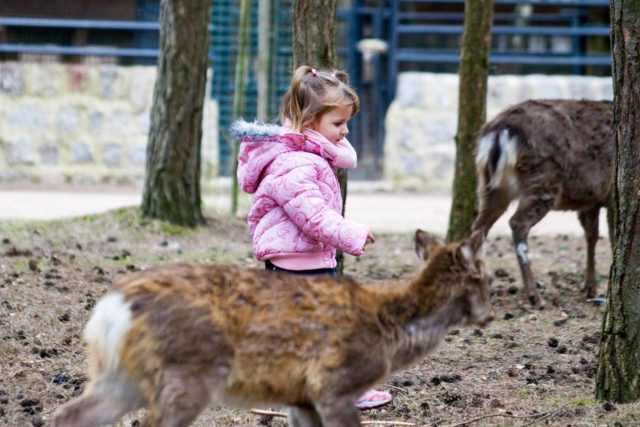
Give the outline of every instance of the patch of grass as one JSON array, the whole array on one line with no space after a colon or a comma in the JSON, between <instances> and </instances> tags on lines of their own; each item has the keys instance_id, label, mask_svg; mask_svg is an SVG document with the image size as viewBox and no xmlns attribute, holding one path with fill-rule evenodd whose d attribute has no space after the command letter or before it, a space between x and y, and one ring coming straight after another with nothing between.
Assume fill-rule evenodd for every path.
<instances>
[{"instance_id":1,"label":"patch of grass","mask_svg":"<svg viewBox=\"0 0 640 427\"><path fill-rule=\"evenodd\" d=\"M163 222L160 226L160 231L164 234L172 236L179 236L187 234L194 229L177 225Z\"/></svg>"},{"instance_id":2,"label":"patch of grass","mask_svg":"<svg viewBox=\"0 0 640 427\"><path fill-rule=\"evenodd\" d=\"M132 226L136 225L141 222L140 212L138 207L129 207L115 210L111 212L111 216L113 220L120 223L128 226Z\"/></svg>"},{"instance_id":3,"label":"patch of grass","mask_svg":"<svg viewBox=\"0 0 640 427\"><path fill-rule=\"evenodd\" d=\"M595 404L598 402L594 399L582 399L584 400L579 400L571 402L573 403L573 404L579 407L582 406L586 406Z\"/></svg>"}]
</instances>

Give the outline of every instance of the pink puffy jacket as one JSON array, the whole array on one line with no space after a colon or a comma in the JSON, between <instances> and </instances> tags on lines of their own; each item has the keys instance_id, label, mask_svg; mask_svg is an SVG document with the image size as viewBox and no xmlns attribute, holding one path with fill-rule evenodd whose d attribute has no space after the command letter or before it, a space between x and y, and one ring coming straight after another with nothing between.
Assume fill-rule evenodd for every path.
<instances>
[{"instance_id":1,"label":"pink puffy jacket","mask_svg":"<svg viewBox=\"0 0 640 427\"><path fill-rule=\"evenodd\" d=\"M336 248L355 256L362 255L369 227L342 217L342 202L338 180L332 167L354 168L358 160L355 151L346 139L335 145L317 132L306 128L303 133L294 132L289 127L246 122L240 120L233 123L231 129L232 136L242 139L237 175L241 188L254 196L248 216L248 221L255 256L262 261L268 259L274 264L282 268L293 270L332 268L336 266L335 256Z\"/></svg>"}]
</instances>

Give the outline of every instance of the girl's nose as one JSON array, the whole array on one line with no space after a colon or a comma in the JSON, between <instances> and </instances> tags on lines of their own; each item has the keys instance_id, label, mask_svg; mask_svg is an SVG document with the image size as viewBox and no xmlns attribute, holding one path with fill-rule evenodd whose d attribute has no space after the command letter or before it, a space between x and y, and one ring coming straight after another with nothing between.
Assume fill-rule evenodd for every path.
<instances>
[{"instance_id":1,"label":"girl's nose","mask_svg":"<svg viewBox=\"0 0 640 427\"><path fill-rule=\"evenodd\" d=\"M347 127L344 127L341 132L342 135L345 136L349 134L349 131Z\"/></svg>"}]
</instances>

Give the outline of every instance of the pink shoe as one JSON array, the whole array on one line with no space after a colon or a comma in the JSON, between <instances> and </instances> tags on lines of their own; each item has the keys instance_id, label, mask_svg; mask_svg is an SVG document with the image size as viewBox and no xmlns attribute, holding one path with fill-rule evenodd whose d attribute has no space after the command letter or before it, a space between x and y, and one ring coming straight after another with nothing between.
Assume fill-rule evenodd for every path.
<instances>
[{"instance_id":1,"label":"pink shoe","mask_svg":"<svg viewBox=\"0 0 640 427\"><path fill-rule=\"evenodd\" d=\"M393 398L391 394L385 391L379 391L372 389L368 389L356 402L356 407L361 410L366 410L376 408L387 404L391 402Z\"/></svg>"}]
</instances>

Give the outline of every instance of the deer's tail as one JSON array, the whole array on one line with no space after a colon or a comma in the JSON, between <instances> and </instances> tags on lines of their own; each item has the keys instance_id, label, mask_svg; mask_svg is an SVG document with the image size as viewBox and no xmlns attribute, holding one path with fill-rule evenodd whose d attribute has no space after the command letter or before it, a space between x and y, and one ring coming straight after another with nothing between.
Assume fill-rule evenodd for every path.
<instances>
[{"instance_id":1,"label":"deer's tail","mask_svg":"<svg viewBox=\"0 0 640 427\"><path fill-rule=\"evenodd\" d=\"M518 136L509 128L504 128L499 131L489 131L482 134L477 142L476 167L480 184L485 190L497 189L506 186L510 187L517 186L515 179L515 167L517 159Z\"/></svg>"},{"instance_id":2,"label":"deer's tail","mask_svg":"<svg viewBox=\"0 0 640 427\"><path fill-rule=\"evenodd\" d=\"M87 345L90 367L90 377L95 378L101 373L118 371L120 363L120 354L123 344L124 337L131 326L132 320L130 305L126 302L123 294L118 291L114 291L102 298L95 307L92 315L84 330L84 339Z\"/></svg>"}]
</instances>

